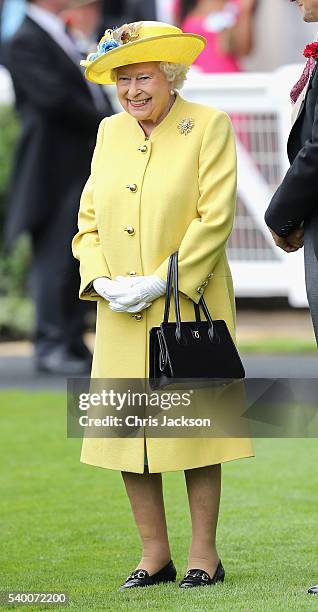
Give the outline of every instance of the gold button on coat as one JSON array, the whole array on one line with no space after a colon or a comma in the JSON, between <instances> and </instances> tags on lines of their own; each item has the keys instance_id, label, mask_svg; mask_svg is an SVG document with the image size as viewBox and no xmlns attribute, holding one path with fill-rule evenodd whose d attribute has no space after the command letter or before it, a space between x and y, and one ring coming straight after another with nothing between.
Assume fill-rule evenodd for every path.
<instances>
[{"instance_id":1,"label":"gold button on coat","mask_svg":"<svg viewBox=\"0 0 318 612\"><path fill-rule=\"evenodd\" d=\"M137 192L138 188L139 187L135 184L131 184L127 185L127 188L133 193Z\"/></svg>"},{"instance_id":2,"label":"gold button on coat","mask_svg":"<svg viewBox=\"0 0 318 612\"><path fill-rule=\"evenodd\" d=\"M137 321L141 321L142 319L142 315L138 313L138 314L133 315L132 318L136 320Z\"/></svg>"},{"instance_id":3,"label":"gold button on coat","mask_svg":"<svg viewBox=\"0 0 318 612\"><path fill-rule=\"evenodd\" d=\"M131 236L135 235L135 230L133 226L127 226L129 227L125 227L124 230L126 232Z\"/></svg>"},{"instance_id":4,"label":"gold button on coat","mask_svg":"<svg viewBox=\"0 0 318 612\"><path fill-rule=\"evenodd\" d=\"M147 145L142 145L138 150L143 153L149 152L148 151L148 149Z\"/></svg>"},{"instance_id":5,"label":"gold button on coat","mask_svg":"<svg viewBox=\"0 0 318 612\"><path fill-rule=\"evenodd\" d=\"M128 274L131 276L136 276L137 274L137 272L135 271L130 271Z\"/></svg>"}]
</instances>

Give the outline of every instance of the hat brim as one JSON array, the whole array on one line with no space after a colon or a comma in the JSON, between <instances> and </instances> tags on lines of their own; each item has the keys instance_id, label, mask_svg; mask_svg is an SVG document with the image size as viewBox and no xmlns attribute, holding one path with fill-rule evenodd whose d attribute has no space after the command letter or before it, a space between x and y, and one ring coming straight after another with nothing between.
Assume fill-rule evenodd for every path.
<instances>
[{"instance_id":1,"label":"hat brim","mask_svg":"<svg viewBox=\"0 0 318 612\"><path fill-rule=\"evenodd\" d=\"M126 44L111 50L97 58L93 62L81 63L86 66L85 74L86 78L94 83L103 84L113 84L114 80L111 77L111 71L118 67L132 64L156 61L163 62L179 63L190 66L203 50L206 44L205 38L201 36L193 34L181 33L183 34L172 34L149 37Z\"/></svg>"}]
</instances>

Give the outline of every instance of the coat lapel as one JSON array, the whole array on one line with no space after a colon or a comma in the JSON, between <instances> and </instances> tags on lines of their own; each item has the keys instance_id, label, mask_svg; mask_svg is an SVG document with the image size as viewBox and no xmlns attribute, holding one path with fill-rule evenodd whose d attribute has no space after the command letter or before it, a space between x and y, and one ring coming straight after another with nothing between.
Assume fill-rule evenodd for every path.
<instances>
[{"instance_id":1,"label":"coat lapel","mask_svg":"<svg viewBox=\"0 0 318 612\"><path fill-rule=\"evenodd\" d=\"M293 108L292 113L292 128L294 127L298 120L301 116L305 108L305 105L307 94L311 86L312 82L317 70L318 65L316 62L316 65L307 84L304 88Z\"/></svg>"},{"instance_id":2,"label":"coat lapel","mask_svg":"<svg viewBox=\"0 0 318 612\"><path fill-rule=\"evenodd\" d=\"M292 127L289 136L287 144L287 148L288 156L290 163L293 159L293 141L298 127L299 121L305 111L306 107L306 103L308 92L310 91L313 79L317 71L317 65L316 65L308 82L303 91L300 95L293 109L292 114Z\"/></svg>"},{"instance_id":3,"label":"coat lapel","mask_svg":"<svg viewBox=\"0 0 318 612\"><path fill-rule=\"evenodd\" d=\"M54 52L60 56L62 61L67 64L72 71L75 77L83 81L83 76L79 66L77 67L74 61L58 43L51 37L49 33L45 30L31 18L27 15L26 20L31 30L33 35L35 30L37 35L41 35L45 44L51 47Z\"/></svg>"},{"instance_id":4,"label":"coat lapel","mask_svg":"<svg viewBox=\"0 0 318 612\"><path fill-rule=\"evenodd\" d=\"M294 125L299 115L302 111L304 107L305 98L309 87L309 80L301 93L298 98L295 104L293 105L292 110L291 120L292 122L292 126Z\"/></svg>"}]
</instances>

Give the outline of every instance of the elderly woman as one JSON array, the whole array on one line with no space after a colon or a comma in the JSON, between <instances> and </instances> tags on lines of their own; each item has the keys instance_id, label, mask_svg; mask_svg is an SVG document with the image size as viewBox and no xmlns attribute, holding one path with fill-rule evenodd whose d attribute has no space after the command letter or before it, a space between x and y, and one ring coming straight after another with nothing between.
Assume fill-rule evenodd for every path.
<instances>
[{"instance_id":1,"label":"elderly woman","mask_svg":"<svg viewBox=\"0 0 318 612\"><path fill-rule=\"evenodd\" d=\"M137 22L106 33L96 52L85 61L87 78L95 83L116 84L119 100L125 111L102 121L99 129L91 173L82 196L79 213L79 230L72 242L74 256L80 260L81 283L80 299L97 301L96 338L91 378L148 378L149 330L162 322L168 261L172 252L179 251L179 282L181 313L183 320L193 320L193 302L198 303L203 294L213 316L225 320L233 337L235 333L235 307L231 275L225 251L226 243L232 228L236 198L236 158L234 138L229 117L219 110L185 101L177 91L183 84L188 68L205 46L203 37L183 33L179 28L158 22ZM171 559L162 491L162 472L184 470L192 522L192 537L186 574L178 586L184 588L215 584L224 580L224 571L215 543L220 495L221 463L253 455L250 439L164 438L110 438L84 438L81 459L84 463L121 471L142 543L141 560L120 589L139 587L176 580L176 570Z\"/></svg>"}]
</instances>

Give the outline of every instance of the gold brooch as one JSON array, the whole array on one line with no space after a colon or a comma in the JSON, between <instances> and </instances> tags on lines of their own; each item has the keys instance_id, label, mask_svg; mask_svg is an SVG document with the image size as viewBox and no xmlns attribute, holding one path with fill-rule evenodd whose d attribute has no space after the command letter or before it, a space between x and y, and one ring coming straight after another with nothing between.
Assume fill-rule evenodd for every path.
<instances>
[{"instance_id":1,"label":"gold brooch","mask_svg":"<svg viewBox=\"0 0 318 612\"><path fill-rule=\"evenodd\" d=\"M193 119L191 118L186 118L182 120L181 121L177 127L181 134L186 136L187 135L191 132L195 124Z\"/></svg>"}]
</instances>

